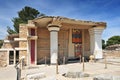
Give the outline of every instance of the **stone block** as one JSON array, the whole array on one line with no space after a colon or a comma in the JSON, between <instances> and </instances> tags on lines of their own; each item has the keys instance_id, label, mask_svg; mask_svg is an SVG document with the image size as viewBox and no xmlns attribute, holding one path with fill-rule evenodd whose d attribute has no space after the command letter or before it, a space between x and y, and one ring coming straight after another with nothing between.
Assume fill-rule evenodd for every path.
<instances>
[{"instance_id":1,"label":"stone block","mask_svg":"<svg viewBox=\"0 0 120 80\"><path fill-rule=\"evenodd\" d=\"M42 79L46 77L45 74L46 73L32 73L34 74L29 74L26 76L27 80L38 80Z\"/></svg>"},{"instance_id":2,"label":"stone block","mask_svg":"<svg viewBox=\"0 0 120 80\"><path fill-rule=\"evenodd\" d=\"M62 75L69 78L78 78L89 77L90 75L86 73L82 72L68 72Z\"/></svg>"},{"instance_id":3,"label":"stone block","mask_svg":"<svg viewBox=\"0 0 120 80\"><path fill-rule=\"evenodd\" d=\"M92 79L95 80L120 80L120 76L116 75L105 74L101 74L101 75L96 76Z\"/></svg>"}]
</instances>

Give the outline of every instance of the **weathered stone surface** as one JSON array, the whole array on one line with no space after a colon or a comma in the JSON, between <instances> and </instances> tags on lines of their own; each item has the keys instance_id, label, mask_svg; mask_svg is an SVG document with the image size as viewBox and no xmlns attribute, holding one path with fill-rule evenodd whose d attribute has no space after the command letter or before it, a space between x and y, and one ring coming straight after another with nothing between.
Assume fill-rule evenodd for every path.
<instances>
[{"instance_id":1,"label":"weathered stone surface","mask_svg":"<svg viewBox=\"0 0 120 80\"><path fill-rule=\"evenodd\" d=\"M7 65L7 51L0 51L0 67L6 67Z\"/></svg>"},{"instance_id":2,"label":"weathered stone surface","mask_svg":"<svg viewBox=\"0 0 120 80\"><path fill-rule=\"evenodd\" d=\"M19 31L19 37L22 38L27 38L28 29L27 28L25 24L20 24Z\"/></svg>"},{"instance_id":3,"label":"weathered stone surface","mask_svg":"<svg viewBox=\"0 0 120 80\"><path fill-rule=\"evenodd\" d=\"M28 74L27 76L27 80L38 80L42 79L46 77L44 73L36 73L32 74Z\"/></svg>"},{"instance_id":4,"label":"weathered stone surface","mask_svg":"<svg viewBox=\"0 0 120 80\"><path fill-rule=\"evenodd\" d=\"M92 79L95 80L120 80L120 76L116 75L105 74L101 74L101 75L96 76Z\"/></svg>"},{"instance_id":5,"label":"weathered stone surface","mask_svg":"<svg viewBox=\"0 0 120 80\"><path fill-rule=\"evenodd\" d=\"M78 78L87 77L91 76L89 74L82 72L68 72L64 74L63 75L63 76L71 78Z\"/></svg>"},{"instance_id":6,"label":"weathered stone surface","mask_svg":"<svg viewBox=\"0 0 120 80\"><path fill-rule=\"evenodd\" d=\"M27 46L27 41L20 41L19 43L19 47L22 48L26 48Z\"/></svg>"}]
</instances>

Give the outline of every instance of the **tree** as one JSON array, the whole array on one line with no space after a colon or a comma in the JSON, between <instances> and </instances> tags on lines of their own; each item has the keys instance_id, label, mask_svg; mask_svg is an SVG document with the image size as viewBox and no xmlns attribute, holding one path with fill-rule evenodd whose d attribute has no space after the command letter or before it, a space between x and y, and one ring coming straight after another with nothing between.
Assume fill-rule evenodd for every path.
<instances>
[{"instance_id":1,"label":"tree","mask_svg":"<svg viewBox=\"0 0 120 80\"><path fill-rule=\"evenodd\" d=\"M45 16L45 14L41 13L37 10L33 8L27 6L26 5L23 9L18 12L18 17L16 17L12 19L14 30L9 27L7 27L7 31L9 35L10 34L19 33L19 24L22 23L27 23L28 20L31 20L41 16Z\"/></svg>"},{"instance_id":2,"label":"tree","mask_svg":"<svg viewBox=\"0 0 120 80\"><path fill-rule=\"evenodd\" d=\"M3 40L0 40L0 48L1 48L3 44Z\"/></svg>"},{"instance_id":3,"label":"tree","mask_svg":"<svg viewBox=\"0 0 120 80\"><path fill-rule=\"evenodd\" d=\"M116 44L120 44L120 36L113 36L109 38L107 42L107 46L113 45Z\"/></svg>"},{"instance_id":4,"label":"tree","mask_svg":"<svg viewBox=\"0 0 120 80\"><path fill-rule=\"evenodd\" d=\"M102 49L106 49L104 48L106 47L105 40L102 40Z\"/></svg>"}]
</instances>

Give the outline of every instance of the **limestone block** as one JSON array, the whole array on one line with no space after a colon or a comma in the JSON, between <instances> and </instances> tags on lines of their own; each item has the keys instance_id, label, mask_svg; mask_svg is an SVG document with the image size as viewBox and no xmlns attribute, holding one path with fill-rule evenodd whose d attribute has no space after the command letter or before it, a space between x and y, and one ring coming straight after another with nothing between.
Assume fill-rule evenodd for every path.
<instances>
[{"instance_id":1,"label":"limestone block","mask_svg":"<svg viewBox=\"0 0 120 80\"><path fill-rule=\"evenodd\" d=\"M32 73L34 74L29 74L26 76L27 80L38 80L42 79L46 77L45 74L46 73Z\"/></svg>"},{"instance_id":2,"label":"limestone block","mask_svg":"<svg viewBox=\"0 0 120 80\"><path fill-rule=\"evenodd\" d=\"M28 29L27 28L25 24L21 24L19 28L19 37L22 38L27 38Z\"/></svg>"},{"instance_id":3,"label":"limestone block","mask_svg":"<svg viewBox=\"0 0 120 80\"><path fill-rule=\"evenodd\" d=\"M92 79L95 80L120 80L120 76L116 75L105 74L101 74L101 75L96 76Z\"/></svg>"},{"instance_id":4,"label":"limestone block","mask_svg":"<svg viewBox=\"0 0 120 80\"><path fill-rule=\"evenodd\" d=\"M13 48L13 44L8 43L4 43L4 48Z\"/></svg>"},{"instance_id":5,"label":"limestone block","mask_svg":"<svg viewBox=\"0 0 120 80\"><path fill-rule=\"evenodd\" d=\"M27 41L20 41L19 43L19 47L22 48L27 48Z\"/></svg>"},{"instance_id":6,"label":"limestone block","mask_svg":"<svg viewBox=\"0 0 120 80\"><path fill-rule=\"evenodd\" d=\"M68 72L62 75L69 78L78 78L89 77L90 75L86 73L82 72Z\"/></svg>"}]
</instances>

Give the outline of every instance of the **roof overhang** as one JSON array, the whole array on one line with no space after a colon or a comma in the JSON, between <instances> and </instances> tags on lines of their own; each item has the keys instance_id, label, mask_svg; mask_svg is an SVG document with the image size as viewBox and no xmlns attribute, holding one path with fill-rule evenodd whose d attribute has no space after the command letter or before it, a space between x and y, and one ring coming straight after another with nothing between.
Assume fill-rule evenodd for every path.
<instances>
[{"instance_id":1,"label":"roof overhang","mask_svg":"<svg viewBox=\"0 0 120 80\"><path fill-rule=\"evenodd\" d=\"M42 16L44 17L40 17L33 20L33 21L37 27L46 27L50 24L54 22L52 21L59 21L59 22L63 27L64 24L71 25L84 26L92 28L91 27L101 26L99 27L104 27L105 28L106 27L106 23L104 22L99 22L87 21L79 20L71 19L63 17L57 16L59 17L49 16Z\"/></svg>"}]
</instances>

